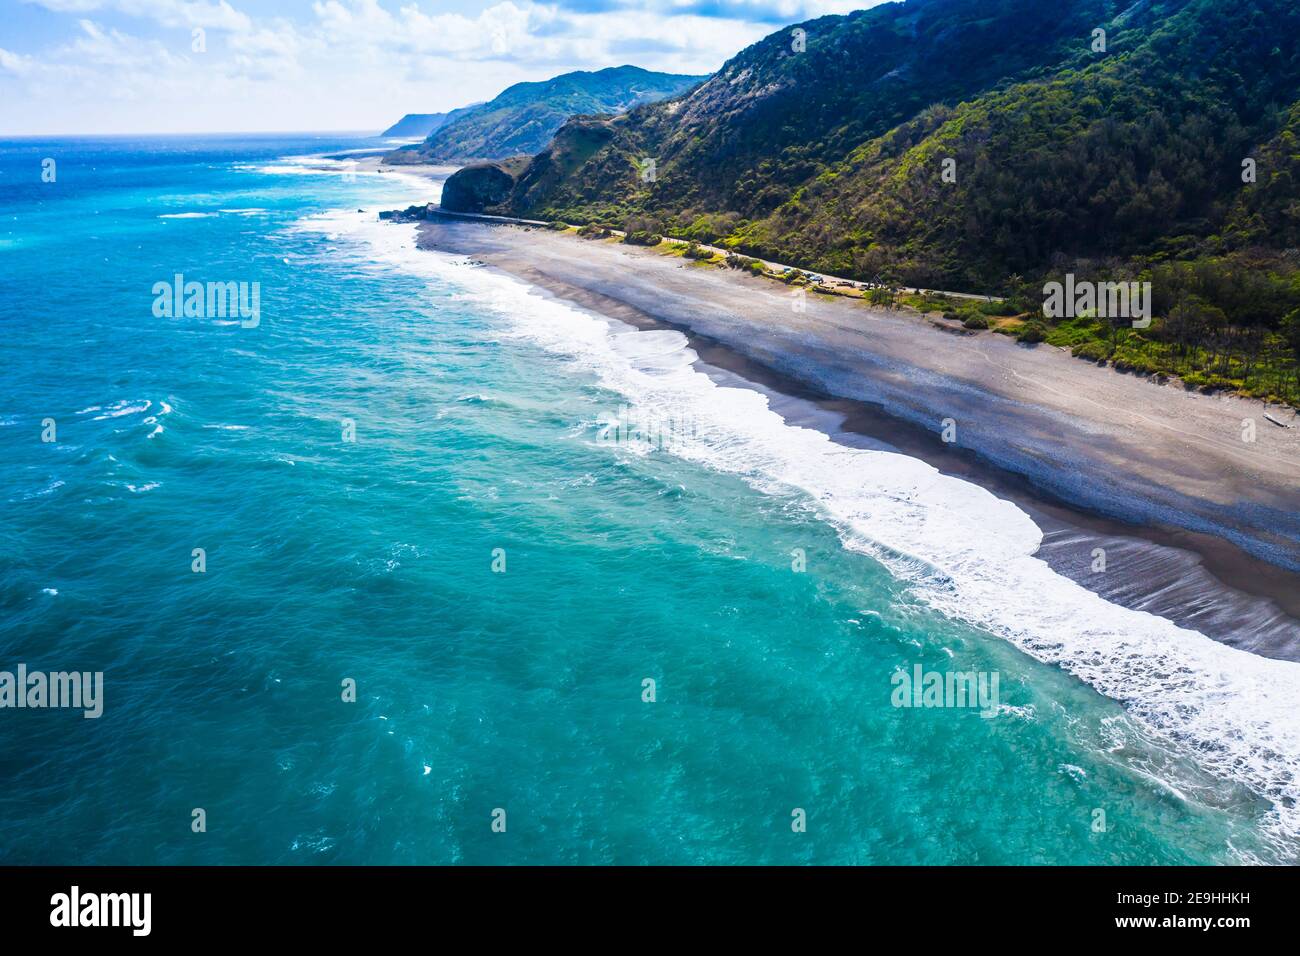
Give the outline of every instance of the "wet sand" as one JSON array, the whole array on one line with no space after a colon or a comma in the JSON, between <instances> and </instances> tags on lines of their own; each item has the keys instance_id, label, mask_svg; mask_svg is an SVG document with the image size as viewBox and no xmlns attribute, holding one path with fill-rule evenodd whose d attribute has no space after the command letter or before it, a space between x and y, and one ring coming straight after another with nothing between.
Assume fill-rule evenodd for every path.
<instances>
[{"instance_id":1,"label":"wet sand","mask_svg":"<svg viewBox=\"0 0 1300 956\"><path fill-rule=\"evenodd\" d=\"M585 241L550 231L437 218L420 224L420 247L472 257L569 302L641 328L676 328L688 336L710 375L766 391L774 407L794 423L820 428L846 444L903 451L1018 503L1045 532L1038 555L1053 568L1119 604L1155 613L1231 645L1271 657L1300 661L1300 428L1283 429L1263 419L1264 405L1236 397L1204 395L1082 362L1050 346L1025 347L1000 334L956 334L915 313L883 311L846 299L808 295L805 313L794 312L788 290L778 283L614 243ZM940 441L943 419L956 422L957 442ZM1095 548L1105 549L1106 571L1093 571ZM1255 441L1242 441L1243 422L1254 419Z\"/></svg>"}]
</instances>

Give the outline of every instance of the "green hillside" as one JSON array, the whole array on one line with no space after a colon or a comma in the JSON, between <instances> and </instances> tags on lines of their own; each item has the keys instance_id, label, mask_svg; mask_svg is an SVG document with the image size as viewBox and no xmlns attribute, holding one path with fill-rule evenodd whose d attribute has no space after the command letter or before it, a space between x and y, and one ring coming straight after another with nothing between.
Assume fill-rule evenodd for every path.
<instances>
[{"instance_id":1,"label":"green hillside","mask_svg":"<svg viewBox=\"0 0 1300 956\"><path fill-rule=\"evenodd\" d=\"M799 52L795 28L785 28L743 51L690 93L610 118L576 117L520 174L492 211L575 222L636 223L668 234L721 243L742 252L853 278L1010 296L1019 319L998 324L1000 329L1071 346L1091 358L1291 401L1300 398L1295 368L1299 315L1300 163L1300 4L1287 0L911 0L800 24L807 48ZM1038 316L1042 282L1070 271L1081 278L1152 281L1158 323L1139 332L1087 317L1058 324ZM1246 159L1254 160L1255 182L1242 181ZM656 162L653 182L640 174L648 157Z\"/></svg>"}]
</instances>

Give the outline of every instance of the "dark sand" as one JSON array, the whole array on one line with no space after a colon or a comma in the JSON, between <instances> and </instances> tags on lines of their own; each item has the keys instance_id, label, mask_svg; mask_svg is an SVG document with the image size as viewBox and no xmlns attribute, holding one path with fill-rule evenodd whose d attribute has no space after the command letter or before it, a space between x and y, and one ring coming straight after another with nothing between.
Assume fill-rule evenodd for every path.
<instances>
[{"instance_id":1,"label":"dark sand","mask_svg":"<svg viewBox=\"0 0 1300 956\"><path fill-rule=\"evenodd\" d=\"M420 246L471 256L578 306L641 327L676 328L687 334L710 375L743 379L769 393L774 407L795 423L821 428L846 444L895 449L988 488L1026 510L1045 532L1039 554L1050 566L1118 604L1158 614L1221 641L1269 657L1300 661L1300 428L1284 429L1265 421L1261 403L1229 396L1208 396L1080 361L1050 346L1025 347L997 334L959 334L915 314L874 309L850 300L808 295L805 313L794 312L788 290L778 283L610 242L592 242L542 230L441 218L420 224ZM958 442L945 445L938 436L944 418L956 420ZM1095 547L1106 549L1106 572L1091 572ZM1255 420L1255 441L1242 441L1242 422Z\"/></svg>"}]
</instances>

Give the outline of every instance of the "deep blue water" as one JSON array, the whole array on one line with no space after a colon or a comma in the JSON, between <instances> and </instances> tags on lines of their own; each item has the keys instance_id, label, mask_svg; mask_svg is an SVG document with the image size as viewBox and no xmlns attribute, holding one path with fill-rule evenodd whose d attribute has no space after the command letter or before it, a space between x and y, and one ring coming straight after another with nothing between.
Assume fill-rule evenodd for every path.
<instances>
[{"instance_id":1,"label":"deep blue water","mask_svg":"<svg viewBox=\"0 0 1300 956\"><path fill-rule=\"evenodd\" d=\"M978 596L957 572L948 603L934 581L855 543L827 494L777 467L786 430L751 411L757 396L714 389L673 336L626 334L458 261L410 251L410 227L375 225L375 211L430 197L417 179L298 159L378 145L369 139L275 137L0 141L0 670L103 671L103 716L58 709L0 709L0 863L1169 863L1288 859L1295 851L1264 795L1214 772L1142 714L997 631L1002 616L1029 618L1011 586L998 608L965 615ZM686 447L645 449L604 442L600 424L627 402L646 404L676 389L701 428ZM999 674L1000 709L990 718L970 708L893 707L894 673L924 669ZM189 280L259 284L259 320L155 315L153 286L181 273ZM926 520L934 541L949 533L942 513ZM206 811L206 832L193 832L194 809Z\"/></svg>"}]
</instances>

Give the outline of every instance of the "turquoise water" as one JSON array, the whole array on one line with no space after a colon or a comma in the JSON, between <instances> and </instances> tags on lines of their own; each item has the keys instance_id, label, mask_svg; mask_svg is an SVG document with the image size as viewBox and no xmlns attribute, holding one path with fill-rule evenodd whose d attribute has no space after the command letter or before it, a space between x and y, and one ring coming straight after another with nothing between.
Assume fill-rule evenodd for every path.
<instances>
[{"instance_id":1,"label":"turquoise water","mask_svg":"<svg viewBox=\"0 0 1300 956\"><path fill-rule=\"evenodd\" d=\"M104 671L104 716L92 721L71 710L0 710L0 863L1189 863L1290 860L1295 851L1266 796L1208 765L1142 713L945 607L914 574L853 543L814 493L726 457L742 446L711 419L686 449L611 446L600 427L628 398L597 350L609 337L603 325L457 261L409 251L410 226L374 226L374 211L429 197L419 181L293 158L376 145L342 137L0 142L0 668ZM1001 706L992 718L970 708L895 708L891 676L914 668L999 673ZM152 286L178 273L200 281L260 282L260 321L154 316ZM691 359L674 340L622 338L620 349L673 387ZM44 157L57 159L57 182L39 181ZM44 419L55 419L58 441L41 442ZM206 832L192 832L193 809L206 810ZM206 572L192 571L193 549L206 550ZM806 811L806 833L791 829L794 809ZM506 832L492 831L495 809L505 809Z\"/></svg>"}]
</instances>

